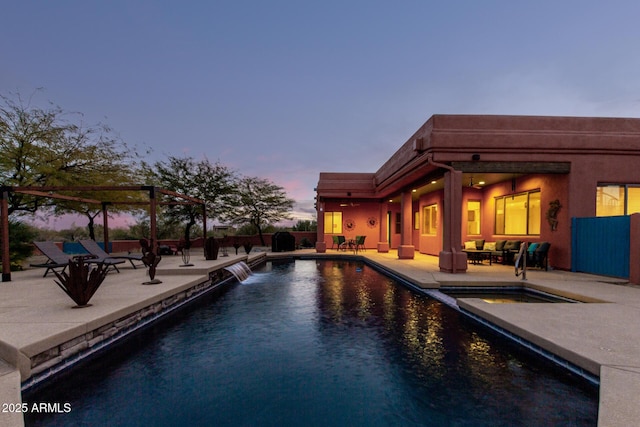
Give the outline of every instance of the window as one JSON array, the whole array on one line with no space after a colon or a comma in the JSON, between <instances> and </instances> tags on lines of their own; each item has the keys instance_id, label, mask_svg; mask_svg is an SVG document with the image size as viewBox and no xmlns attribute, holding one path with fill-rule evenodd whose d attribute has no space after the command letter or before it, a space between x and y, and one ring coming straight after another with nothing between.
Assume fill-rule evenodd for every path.
<instances>
[{"instance_id":1,"label":"window","mask_svg":"<svg viewBox=\"0 0 640 427\"><path fill-rule=\"evenodd\" d=\"M496 205L495 216L495 234L518 235L540 235L541 210L540 199L540 190L514 195L497 197L495 200Z\"/></svg>"},{"instance_id":2,"label":"window","mask_svg":"<svg viewBox=\"0 0 640 427\"><path fill-rule=\"evenodd\" d=\"M596 194L596 216L602 217L605 216L630 215L630 214L640 212L640 185L630 185L601 185L597 187Z\"/></svg>"},{"instance_id":3,"label":"window","mask_svg":"<svg viewBox=\"0 0 640 427\"><path fill-rule=\"evenodd\" d=\"M330 234L342 234L342 212L325 212L324 217L324 223L325 233Z\"/></svg>"},{"instance_id":4,"label":"window","mask_svg":"<svg viewBox=\"0 0 640 427\"><path fill-rule=\"evenodd\" d=\"M467 235L481 235L480 224L480 211L481 201L467 201Z\"/></svg>"},{"instance_id":5,"label":"window","mask_svg":"<svg viewBox=\"0 0 640 427\"><path fill-rule=\"evenodd\" d=\"M422 234L433 235L437 234L437 206L438 205L434 204L423 207L423 227Z\"/></svg>"}]
</instances>

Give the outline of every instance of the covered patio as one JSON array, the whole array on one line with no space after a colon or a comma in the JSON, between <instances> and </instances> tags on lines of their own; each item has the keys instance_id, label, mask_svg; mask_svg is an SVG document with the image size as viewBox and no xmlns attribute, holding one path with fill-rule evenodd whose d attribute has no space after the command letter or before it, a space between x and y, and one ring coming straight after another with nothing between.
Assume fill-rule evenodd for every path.
<instances>
[{"instance_id":1,"label":"covered patio","mask_svg":"<svg viewBox=\"0 0 640 427\"><path fill-rule=\"evenodd\" d=\"M517 240L532 243L549 242L549 263L554 268L569 270L572 264L571 218L595 216L602 202L597 198L603 186L613 182L640 186L635 165L640 159L640 119L565 117L433 115L375 173L321 172L317 186L318 236L318 253L330 248L333 235L365 235L370 248L382 253L396 248L399 259L413 259L416 252L438 256L441 272L464 273L468 268L463 242L473 240L492 242L500 240Z\"/></svg>"}]
</instances>

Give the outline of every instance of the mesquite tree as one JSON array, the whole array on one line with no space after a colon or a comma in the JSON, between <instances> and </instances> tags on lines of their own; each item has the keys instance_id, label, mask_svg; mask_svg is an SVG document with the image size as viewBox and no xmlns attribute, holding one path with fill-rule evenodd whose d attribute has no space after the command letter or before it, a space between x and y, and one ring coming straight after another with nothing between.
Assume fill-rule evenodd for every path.
<instances>
[{"instance_id":1,"label":"mesquite tree","mask_svg":"<svg viewBox=\"0 0 640 427\"><path fill-rule=\"evenodd\" d=\"M241 225L248 223L257 228L263 247L265 243L263 235L263 230L266 226L274 224L282 220L291 219L290 213L293 208L294 200L288 198L284 189L266 179L255 177L244 177L239 181L235 198L234 208L225 217L230 223Z\"/></svg>"},{"instance_id":2,"label":"mesquite tree","mask_svg":"<svg viewBox=\"0 0 640 427\"><path fill-rule=\"evenodd\" d=\"M207 218L220 219L222 214L231 209L231 204L235 200L232 196L235 191L236 185L233 171L218 162L212 164L207 158L197 161L191 157L177 157L171 156L165 161L159 161L151 165L143 164L149 183L182 194L204 200L207 212ZM188 204L169 205L163 212L171 222L185 222L184 235L185 242L189 242L192 227L202 218L201 206Z\"/></svg>"},{"instance_id":3,"label":"mesquite tree","mask_svg":"<svg viewBox=\"0 0 640 427\"><path fill-rule=\"evenodd\" d=\"M0 95L0 181L1 186L62 186L117 185L130 183L130 177L134 177L136 153L123 142L114 136L110 128L102 124L88 126L83 123L81 114L67 112L58 106L39 107L31 104L31 99L25 100L18 94L11 97ZM90 225L101 210L101 205L89 206L68 201L53 201L27 194L10 192L8 213L34 213L41 208L52 210L57 214L77 212L88 216ZM74 193L74 196L95 199L100 196L94 193L90 195Z\"/></svg>"}]
</instances>

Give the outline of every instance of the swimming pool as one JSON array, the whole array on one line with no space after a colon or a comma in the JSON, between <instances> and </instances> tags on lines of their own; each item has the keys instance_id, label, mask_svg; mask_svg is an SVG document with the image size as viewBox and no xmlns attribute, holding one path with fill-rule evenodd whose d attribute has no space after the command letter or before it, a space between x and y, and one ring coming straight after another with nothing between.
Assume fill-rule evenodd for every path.
<instances>
[{"instance_id":1,"label":"swimming pool","mask_svg":"<svg viewBox=\"0 0 640 427\"><path fill-rule=\"evenodd\" d=\"M77 425L230 426L347 425L351 426L430 425L483 426L546 425L597 425L597 389L583 380L525 352L467 320L461 314L436 301L416 294L358 261L300 261L266 264L247 281L207 296L160 323L137 334L103 356L91 360L41 388L25 394L25 402L69 402L72 411L61 414L27 414L27 426Z\"/></svg>"}]
</instances>

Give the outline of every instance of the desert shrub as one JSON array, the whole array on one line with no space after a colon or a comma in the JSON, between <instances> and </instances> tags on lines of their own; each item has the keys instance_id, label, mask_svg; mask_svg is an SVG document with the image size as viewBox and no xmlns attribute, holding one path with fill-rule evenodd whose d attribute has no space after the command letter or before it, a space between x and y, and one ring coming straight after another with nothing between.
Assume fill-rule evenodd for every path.
<instances>
[{"instance_id":1,"label":"desert shrub","mask_svg":"<svg viewBox=\"0 0 640 427\"><path fill-rule=\"evenodd\" d=\"M9 248L11 268L14 271L22 269L22 262L28 258L33 254L33 247L32 243L37 235L37 230L34 228L19 221L9 220Z\"/></svg>"}]
</instances>

